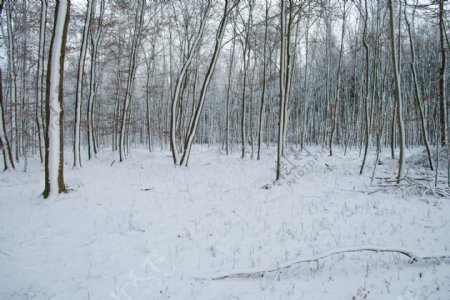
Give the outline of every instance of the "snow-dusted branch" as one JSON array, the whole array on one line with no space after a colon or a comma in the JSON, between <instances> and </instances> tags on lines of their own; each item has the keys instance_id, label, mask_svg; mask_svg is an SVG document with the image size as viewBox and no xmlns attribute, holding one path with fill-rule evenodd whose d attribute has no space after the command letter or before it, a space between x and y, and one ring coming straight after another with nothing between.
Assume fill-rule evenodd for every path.
<instances>
[{"instance_id":1,"label":"snow-dusted branch","mask_svg":"<svg viewBox=\"0 0 450 300\"><path fill-rule=\"evenodd\" d=\"M396 253L401 254L409 258L409 263L412 264L419 261L432 259L437 260L446 259L450 259L450 253L437 253L424 255L420 255L404 249L373 246L368 246L364 247L350 247L330 250L313 256L303 258L299 257L274 266L244 269L219 272L208 277L204 277L200 279L210 279L215 280L240 277L262 277L265 273L276 272L293 267L293 266L305 263L317 262L330 256L341 254L359 252L374 252L381 253L379 252Z\"/></svg>"}]
</instances>

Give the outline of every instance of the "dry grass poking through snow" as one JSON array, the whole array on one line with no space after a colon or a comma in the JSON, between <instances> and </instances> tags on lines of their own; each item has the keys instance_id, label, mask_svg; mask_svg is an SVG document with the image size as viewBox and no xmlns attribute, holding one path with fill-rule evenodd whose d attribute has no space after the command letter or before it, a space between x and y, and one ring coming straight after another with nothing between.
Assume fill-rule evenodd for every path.
<instances>
[{"instance_id":1,"label":"dry grass poking through snow","mask_svg":"<svg viewBox=\"0 0 450 300\"><path fill-rule=\"evenodd\" d=\"M419 253L448 252L450 247L450 199L423 193L407 193L389 190L373 193L370 184L372 156L364 176L358 175L361 160L356 149L344 155L338 149L332 158L318 148L309 148L311 156L317 155L313 165L300 175L294 169L280 184L264 189L273 177L274 158L272 149L263 155L262 161L238 158L238 154L227 157L214 148L209 149L196 147L193 151L189 168L173 167L169 152L148 153L143 150L134 150L127 162L111 164L115 157L107 152L92 162L86 162L81 170L67 170L66 176L71 192L52 202L43 200L39 195L43 188L43 170L36 160L31 160L27 173L0 174L0 299L359 299L450 299L450 264L433 262L408 264L408 259L399 254L362 253L340 254L312 263L295 266L281 273L274 272L263 277L231 279L221 281L197 280L193 277L234 269L243 269L273 266L302 256L310 257L329 249L373 245L406 249ZM393 177L395 170L389 170L395 164L385 152L377 177ZM309 164L310 157L304 151L290 161L297 165Z\"/></svg>"}]
</instances>

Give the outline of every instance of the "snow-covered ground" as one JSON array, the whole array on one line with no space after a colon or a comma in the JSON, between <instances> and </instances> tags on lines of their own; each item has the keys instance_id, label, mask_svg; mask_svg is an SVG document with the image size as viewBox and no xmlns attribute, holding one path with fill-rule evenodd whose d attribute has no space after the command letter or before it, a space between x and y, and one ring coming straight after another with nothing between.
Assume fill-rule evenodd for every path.
<instances>
[{"instance_id":1,"label":"snow-covered ground","mask_svg":"<svg viewBox=\"0 0 450 300\"><path fill-rule=\"evenodd\" d=\"M0 175L0 299L311 299L450 299L450 263L429 261L409 265L407 257L390 253L354 253L329 257L316 263L301 264L279 273L268 273L264 277L217 280L200 280L220 271L276 265L297 257L309 256L335 248L373 245L407 249L419 253L450 252L450 199L397 191L379 191L369 186L373 157L368 160L368 167L363 176L358 175L361 159L357 150L349 151L345 157L342 150L336 149L333 158L319 148L311 148L285 162L284 172L289 174L281 183L264 188L274 177L274 150L265 151L261 161L239 158L238 154L227 157L214 148L197 148L192 151L189 168L173 167L170 153L133 149L128 161L119 164L108 150L92 162L85 162L81 170L72 170L68 152L65 177L71 192L48 202L39 195L43 190L43 167L34 159L29 161L28 171ZM385 152L377 176L395 176L395 161L391 160Z\"/></svg>"}]
</instances>

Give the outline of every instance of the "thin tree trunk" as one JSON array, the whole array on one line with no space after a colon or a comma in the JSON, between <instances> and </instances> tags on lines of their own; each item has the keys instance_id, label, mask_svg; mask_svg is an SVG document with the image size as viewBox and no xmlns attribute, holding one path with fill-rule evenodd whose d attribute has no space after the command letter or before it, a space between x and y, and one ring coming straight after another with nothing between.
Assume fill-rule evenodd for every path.
<instances>
[{"instance_id":1,"label":"thin tree trunk","mask_svg":"<svg viewBox=\"0 0 450 300\"><path fill-rule=\"evenodd\" d=\"M280 17L281 21L280 36L281 43L280 52L280 66L279 87L280 91L279 108L278 136L277 150L276 173L276 180L279 180L281 177L281 160L283 149L284 144L283 137L284 118L285 108L285 90L286 76L285 72L286 56L286 19L285 15L286 5L285 0L281 0L281 7Z\"/></svg>"},{"instance_id":2,"label":"thin tree trunk","mask_svg":"<svg viewBox=\"0 0 450 300\"><path fill-rule=\"evenodd\" d=\"M233 39L232 46L232 50L230 56L230 61L228 77L228 82L226 100L226 114L225 119L226 117L225 124L225 145L226 155L230 154L229 153L229 145L230 123L230 96L232 80L232 74L234 62L235 52L236 39L234 37ZM235 27L233 30L233 35L235 36L236 34Z\"/></svg>"},{"instance_id":3,"label":"thin tree trunk","mask_svg":"<svg viewBox=\"0 0 450 300\"><path fill-rule=\"evenodd\" d=\"M440 39L440 45L441 63L439 75L439 107L440 115L439 113L440 127L440 142L442 146L445 146L447 142L446 129L446 94L446 51L445 42L444 7L444 0L439 0L439 17Z\"/></svg>"},{"instance_id":4,"label":"thin tree trunk","mask_svg":"<svg viewBox=\"0 0 450 300\"><path fill-rule=\"evenodd\" d=\"M420 88L418 83L416 67L416 60L414 40L412 35L411 28L405 9L405 20L407 25L409 37L411 54L411 67L414 86L414 91L418 109L419 109L420 121L424 142L428 156L430 169L433 170L434 168L428 138L424 115L422 101L421 97L422 97Z\"/></svg>"},{"instance_id":5,"label":"thin tree trunk","mask_svg":"<svg viewBox=\"0 0 450 300\"><path fill-rule=\"evenodd\" d=\"M98 84L97 83L97 65L98 51L102 36L103 19L105 8L104 0L101 0L100 5L100 11L95 32L91 31L91 65L90 76L89 93L87 109L88 137L88 158L89 160L94 158L97 152L97 148L96 143L94 136L94 128L95 130L94 121L94 110L95 100L97 97L96 92Z\"/></svg>"},{"instance_id":6,"label":"thin tree trunk","mask_svg":"<svg viewBox=\"0 0 450 300\"><path fill-rule=\"evenodd\" d=\"M132 46L129 64L129 74L127 82L126 92L122 115L121 129L119 143L119 148L120 162L124 161L126 157L125 150L125 143L127 123L129 109L135 76L137 65L136 67L138 45L140 41L141 32L144 14L145 0L140 0L137 4L136 8L135 21L135 25L133 37Z\"/></svg>"},{"instance_id":7,"label":"thin tree trunk","mask_svg":"<svg viewBox=\"0 0 450 300\"><path fill-rule=\"evenodd\" d=\"M257 150L257 160L260 160L261 142L262 129L264 118L265 99L266 95L266 78L267 60L266 56L267 54L267 50L268 28L268 16L270 7L267 0L265 2L265 30L264 35L263 58L263 64L262 85L261 100L260 104L259 119L258 127Z\"/></svg>"},{"instance_id":8,"label":"thin tree trunk","mask_svg":"<svg viewBox=\"0 0 450 300\"><path fill-rule=\"evenodd\" d=\"M289 0L289 17L288 21L286 25L286 42L285 46L286 48L285 52L286 57L285 68L285 75L284 114L282 128L282 132L283 136L282 141L283 141L282 150L282 156L286 155L285 154L285 150L287 145L287 132L289 117L289 107L291 92L291 86L292 80L294 73L294 68L296 56L295 57L296 46L298 42L298 26L299 22L294 21L295 18L293 1ZM292 29L295 22L296 24L296 31L293 44L291 41L292 35Z\"/></svg>"},{"instance_id":9,"label":"thin tree trunk","mask_svg":"<svg viewBox=\"0 0 450 300\"><path fill-rule=\"evenodd\" d=\"M8 65L10 85L10 99L11 105L13 110L11 114L12 117L11 122L13 125L13 129L11 132L11 134L13 141L11 141L15 146L15 155L16 161L19 161L19 129L18 118L19 120L18 111L17 86L17 77L15 65L15 52L13 30L13 21L14 1L5 1L8 5L7 18L8 45Z\"/></svg>"},{"instance_id":10,"label":"thin tree trunk","mask_svg":"<svg viewBox=\"0 0 450 300\"><path fill-rule=\"evenodd\" d=\"M252 23L252 16L253 4L252 0L249 0L249 14L246 26L245 25L246 34L245 39L243 43L243 57L242 55L243 63L243 82L241 104L241 148L241 158L245 158L246 145L247 141L246 140L247 136L246 129L246 101L247 75L250 62L251 49L250 48L250 42L249 40L251 31Z\"/></svg>"},{"instance_id":11,"label":"thin tree trunk","mask_svg":"<svg viewBox=\"0 0 450 300\"><path fill-rule=\"evenodd\" d=\"M24 158L24 169L26 172L27 166L27 147L30 139L29 134L27 128L26 116L28 108L27 85L26 86L27 74L27 40L26 36L22 36L21 51L22 53L21 58L22 62L21 63L22 70L21 71L21 104L20 111L21 109L20 120L20 139L21 153ZM28 17L26 13L22 17L22 21L26 24L28 24ZM24 1L22 7L25 13L27 10L27 3L28 2ZM28 31L24 30L24 34L26 35Z\"/></svg>"},{"instance_id":12,"label":"thin tree trunk","mask_svg":"<svg viewBox=\"0 0 450 300\"><path fill-rule=\"evenodd\" d=\"M364 136L365 140L364 151L364 155L363 160L359 174L362 174L364 171L364 167L366 163L367 157L368 152L371 141L370 124L370 115L369 108L370 110L369 104L371 99L370 94L370 67L369 58L370 56L369 47L367 43L367 29L368 17L369 19L367 0L365 0L365 8L364 25L363 40L363 44L365 51L365 61L366 67L365 80L365 84L364 117L365 121L364 126Z\"/></svg>"},{"instance_id":13,"label":"thin tree trunk","mask_svg":"<svg viewBox=\"0 0 450 300\"><path fill-rule=\"evenodd\" d=\"M343 46L345 33L346 21L346 2L344 1L343 7L343 11L341 35L340 47L338 63L337 74L335 94L334 109L333 106L331 110L332 122L332 126L330 134L329 145L329 155L332 156L332 146L334 133L336 125L336 121L338 112L338 106L340 98L341 80L341 66L343 51Z\"/></svg>"},{"instance_id":14,"label":"thin tree trunk","mask_svg":"<svg viewBox=\"0 0 450 300\"><path fill-rule=\"evenodd\" d=\"M369 73L370 66L369 61L369 47L367 43L367 35L368 13L368 9L367 0L365 0L365 8L364 25L363 40L363 44L365 51L365 62L366 66L365 75L365 95L364 112L365 124L364 128L365 140L364 155L363 160L360 171L360 174L362 174L364 170L365 164L367 158L368 150L371 140L369 112L369 107L370 93L369 89L370 85L369 82L370 78Z\"/></svg>"},{"instance_id":15,"label":"thin tree trunk","mask_svg":"<svg viewBox=\"0 0 450 300\"><path fill-rule=\"evenodd\" d=\"M300 145L302 151L305 143L306 133L307 116L309 97L309 87L308 83L309 75L308 71L309 69L309 43L310 25L311 5L312 4L308 3L308 15L306 32L305 41L306 39L305 52L305 69L303 87L304 95L303 116L301 132L301 140Z\"/></svg>"},{"instance_id":16,"label":"thin tree trunk","mask_svg":"<svg viewBox=\"0 0 450 300\"><path fill-rule=\"evenodd\" d=\"M231 11L237 3L233 4L230 10L228 8L231 1L226 0L224 7L224 12L218 29L216 34L214 50L209 66L207 70L200 93L199 100L193 116L192 122L190 127L180 164L181 165L187 166L190 153L193 141L201 114L202 112L208 87L215 68L220 51L223 38L225 30L227 24L228 16Z\"/></svg>"},{"instance_id":17,"label":"thin tree trunk","mask_svg":"<svg viewBox=\"0 0 450 300\"><path fill-rule=\"evenodd\" d=\"M147 71L146 92L146 114L147 128L148 144L148 148L151 153L152 150L152 137L151 112L151 100L150 95L151 91L150 90L150 78L153 76L155 67L155 46L153 43L152 48L152 53L150 58L146 59Z\"/></svg>"},{"instance_id":18,"label":"thin tree trunk","mask_svg":"<svg viewBox=\"0 0 450 300\"><path fill-rule=\"evenodd\" d=\"M47 0L42 0L41 3L40 30L39 37L38 60L37 70L36 77L36 100L35 107L36 111L35 114L38 137L38 141L39 153L41 163L43 163L44 157L42 149L43 142L43 135L44 129L43 125L42 112L43 100L45 96L44 84L45 84L44 74L45 44L46 29L47 17Z\"/></svg>"},{"instance_id":19,"label":"thin tree trunk","mask_svg":"<svg viewBox=\"0 0 450 300\"><path fill-rule=\"evenodd\" d=\"M6 132L5 119L3 101L3 96L2 75L2 71L0 67L0 146L2 150L3 154L4 162L4 171L9 170L14 170L14 162L9 141Z\"/></svg>"},{"instance_id":20,"label":"thin tree trunk","mask_svg":"<svg viewBox=\"0 0 450 300\"><path fill-rule=\"evenodd\" d=\"M77 75L77 80L75 106L75 112L74 135L74 143L73 147L74 153L74 161L73 168L81 168L80 142L80 134L81 112L83 93L83 79L86 56L87 49L88 43L88 37L90 28L90 24L92 13L92 8L93 0L88 0L84 26L78 66Z\"/></svg>"},{"instance_id":21,"label":"thin tree trunk","mask_svg":"<svg viewBox=\"0 0 450 300\"><path fill-rule=\"evenodd\" d=\"M200 26L192 46L188 51L187 58L182 67L177 79L173 95L171 111L170 136L170 142L172 154L173 161L175 165L179 163L178 153L178 149L176 141L176 124L177 116L176 112L178 107L178 102L180 97L180 93L182 89L182 85L186 75L186 73L194 57L198 50L198 45L203 35L206 23L207 16L209 12L210 2L208 3L201 20Z\"/></svg>"},{"instance_id":22,"label":"thin tree trunk","mask_svg":"<svg viewBox=\"0 0 450 300\"><path fill-rule=\"evenodd\" d=\"M395 91L395 95L397 103L397 122L399 134L399 138L400 150L398 167L397 184L401 181L403 174L404 170L405 150L405 132L403 119L402 112L402 107L401 88L400 75L398 71L397 56L395 45L395 36L394 13L393 0L388 0L389 17L390 31L389 29L391 51L392 65L394 72Z\"/></svg>"}]
</instances>

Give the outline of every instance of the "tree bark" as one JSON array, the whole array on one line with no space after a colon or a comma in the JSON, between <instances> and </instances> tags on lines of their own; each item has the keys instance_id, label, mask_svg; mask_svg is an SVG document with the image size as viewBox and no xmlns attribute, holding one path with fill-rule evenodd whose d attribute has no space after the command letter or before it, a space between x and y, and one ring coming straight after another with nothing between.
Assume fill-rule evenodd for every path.
<instances>
[{"instance_id":1,"label":"tree bark","mask_svg":"<svg viewBox=\"0 0 450 300\"><path fill-rule=\"evenodd\" d=\"M80 142L80 134L81 112L83 93L83 79L86 56L87 49L88 43L88 37L90 29L90 24L92 13L92 5L94 0L88 0L84 26L78 66L77 75L76 97L75 102L75 112L74 135L74 161L73 168L81 168Z\"/></svg>"},{"instance_id":2,"label":"tree bark","mask_svg":"<svg viewBox=\"0 0 450 300\"><path fill-rule=\"evenodd\" d=\"M63 103L64 61L68 27L70 16L70 0L59 0L56 4L53 30L49 54L49 61L47 71L46 100L46 118L47 122L45 138L46 149L45 162L45 188L43 194L45 199L66 191L66 187L64 181L64 118Z\"/></svg>"},{"instance_id":3,"label":"tree bark","mask_svg":"<svg viewBox=\"0 0 450 300\"><path fill-rule=\"evenodd\" d=\"M135 26L133 35L132 46L129 64L129 75L128 77L126 91L124 104L122 112L122 118L119 142L119 148L120 162L124 161L126 157L125 148L125 143L127 123L129 111L129 107L131 100L131 96L133 88L136 70L137 56L138 45L139 45L144 14L145 0L139 0L136 7L135 22Z\"/></svg>"},{"instance_id":4,"label":"tree bark","mask_svg":"<svg viewBox=\"0 0 450 300\"><path fill-rule=\"evenodd\" d=\"M391 51L392 67L394 71L395 95L397 103L397 124L398 128L400 152L399 157L398 168L397 183L401 183L400 182L403 176L404 169L405 151L405 132L404 125L402 108L401 85L401 81L398 69L397 57L397 53L395 45L395 32L394 13L393 0L388 0L389 20L389 24L390 26L389 31Z\"/></svg>"},{"instance_id":5,"label":"tree bark","mask_svg":"<svg viewBox=\"0 0 450 300\"><path fill-rule=\"evenodd\" d=\"M40 30L39 37L38 60L37 70L36 77L36 97L35 110L36 108L35 116L38 135L38 139L39 155L42 164L44 160L44 155L42 150L42 146L44 143L43 135L44 137L44 130L42 108L45 96L45 91L44 86L45 82L44 71L45 49L46 24L47 22L47 7L48 5L47 0L42 0L41 3Z\"/></svg>"},{"instance_id":6,"label":"tree bark","mask_svg":"<svg viewBox=\"0 0 450 300\"><path fill-rule=\"evenodd\" d=\"M5 1L8 5L7 17L8 49L8 65L10 85L10 101L13 109L11 121L13 129L11 131L11 135L12 141L10 142L14 144L14 149L16 161L19 161L19 113L18 109L19 107L19 103L17 97L17 76L15 62L15 55L16 51L14 45L13 22L14 1Z\"/></svg>"},{"instance_id":7,"label":"tree bark","mask_svg":"<svg viewBox=\"0 0 450 300\"><path fill-rule=\"evenodd\" d=\"M371 141L370 122L369 104L370 98L370 90L369 92L370 84L369 82L370 78L370 67L369 58L370 56L369 47L367 43L367 37L368 15L368 9L367 0L365 0L365 8L364 23L363 40L363 44L365 51L365 63L366 67L365 74L365 91L364 114L365 122L364 129L365 141L363 161L360 170L361 175L364 171L365 163L367 158L368 150Z\"/></svg>"},{"instance_id":8,"label":"tree bark","mask_svg":"<svg viewBox=\"0 0 450 300\"><path fill-rule=\"evenodd\" d=\"M275 180L279 180L281 177L281 160L283 149L284 143L283 139L284 135L283 130L284 125L285 103L285 94L286 74L285 70L286 58L286 15L285 17L286 9L286 5L285 0L281 0L280 11L280 39L281 43L280 52L279 91L280 89L279 98L279 113L278 132L277 149L276 172L276 176Z\"/></svg>"},{"instance_id":9,"label":"tree bark","mask_svg":"<svg viewBox=\"0 0 450 300\"><path fill-rule=\"evenodd\" d=\"M200 93L199 100L195 110L187 138L180 164L181 165L187 166L192 145L194 139L198 124L203 108L208 87L212 77L217 61L219 55L224 34L225 30L227 24L228 16L231 11L237 3L235 4L229 9L230 0L226 0L225 2L223 15L218 29L216 33L215 44L213 54L203 82L202 87Z\"/></svg>"},{"instance_id":10,"label":"tree bark","mask_svg":"<svg viewBox=\"0 0 450 300\"><path fill-rule=\"evenodd\" d=\"M433 170L434 168L428 138L422 102L422 95L421 90L418 83L416 67L416 60L414 40L412 34L411 25L409 21L406 12L405 8L405 19L407 26L410 44L411 56L411 66L414 89L417 106L419 111L420 121L422 132L423 138L427 153L429 162L430 169Z\"/></svg>"},{"instance_id":11,"label":"tree bark","mask_svg":"<svg viewBox=\"0 0 450 300\"><path fill-rule=\"evenodd\" d=\"M6 133L5 118L3 100L3 96L2 75L2 71L0 67L0 146L2 150L3 154L4 162L4 171L9 170L9 171L14 170L14 162L9 141Z\"/></svg>"},{"instance_id":12,"label":"tree bark","mask_svg":"<svg viewBox=\"0 0 450 300\"><path fill-rule=\"evenodd\" d=\"M259 117L258 129L257 146L257 160L260 160L261 142L262 129L264 118L265 99L266 95L266 80L267 58L266 59L267 52L268 29L269 8L270 8L268 1L269 0L265 0L265 28L264 35L263 58L263 64L262 85L261 100L260 104Z\"/></svg>"},{"instance_id":13,"label":"tree bark","mask_svg":"<svg viewBox=\"0 0 450 300\"><path fill-rule=\"evenodd\" d=\"M91 29L90 36L91 34L91 62L89 92L87 110L88 136L88 158L89 160L95 157L97 152L97 148L96 141L94 137L94 131L95 127L94 120L94 110L95 100L97 97L97 65L98 51L102 36L103 19L105 8L104 0L100 0L100 11L95 32Z\"/></svg>"},{"instance_id":14,"label":"tree bark","mask_svg":"<svg viewBox=\"0 0 450 300\"><path fill-rule=\"evenodd\" d=\"M246 146L247 141L246 140L247 136L246 129L246 101L247 81L248 67L249 69L251 51L250 47L250 43L249 39L252 28L252 20L253 0L249 0L249 13L246 25L245 26L245 32L246 30L245 39L242 46L243 48L242 58L243 60L243 80L241 102L241 118L240 122L241 136L241 158L245 158Z\"/></svg>"},{"instance_id":15,"label":"tree bark","mask_svg":"<svg viewBox=\"0 0 450 300\"><path fill-rule=\"evenodd\" d=\"M231 54L230 55L230 62L228 76L228 82L226 98L226 102L225 131L225 147L226 155L230 154L229 153L229 149L230 121L230 97L232 81L232 75L234 62L235 54L235 50L236 40L237 39L233 38ZM233 30L233 34L235 37L236 33L235 27Z\"/></svg>"},{"instance_id":16,"label":"tree bark","mask_svg":"<svg viewBox=\"0 0 450 300\"><path fill-rule=\"evenodd\" d=\"M446 85L446 52L447 50L445 46L445 33L444 4L444 0L439 0L439 18L440 40L440 45L441 63L439 75L439 107L440 115L439 113L440 127L440 140L441 146L445 146L447 142L446 121Z\"/></svg>"},{"instance_id":17,"label":"tree bark","mask_svg":"<svg viewBox=\"0 0 450 300\"><path fill-rule=\"evenodd\" d=\"M201 20L200 26L192 46L188 51L187 57L182 67L177 79L174 92L173 94L171 110L170 137L170 142L172 154L173 161L176 166L179 163L178 150L176 139L177 112L179 97L180 99L180 93L182 89L182 85L184 81L187 71L194 57L198 50L198 45L203 35L206 23L207 16L209 12L210 2L208 2Z\"/></svg>"},{"instance_id":18,"label":"tree bark","mask_svg":"<svg viewBox=\"0 0 450 300\"><path fill-rule=\"evenodd\" d=\"M345 33L346 21L346 3L344 0L343 9L343 13L342 22L341 37L339 55L337 73L335 92L334 110L332 106L331 110L332 124L329 141L329 155L331 156L333 155L332 150L333 139L334 133L336 126L336 122L338 111L338 106L340 98L341 80L341 66L343 51L343 46Z\"/></svg>"}]
</instances>

